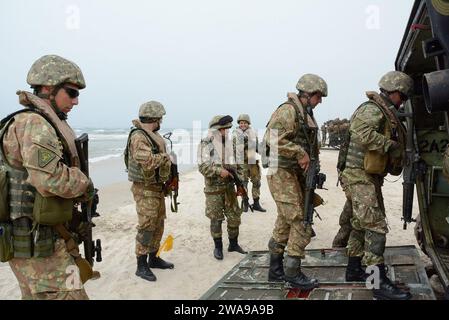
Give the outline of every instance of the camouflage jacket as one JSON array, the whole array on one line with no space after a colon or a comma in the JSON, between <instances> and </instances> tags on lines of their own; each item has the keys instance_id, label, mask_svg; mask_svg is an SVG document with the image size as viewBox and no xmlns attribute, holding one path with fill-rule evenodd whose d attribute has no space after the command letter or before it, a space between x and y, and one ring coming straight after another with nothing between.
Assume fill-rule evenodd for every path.
<instances>
[{"instance_id":1,"label":"camouflage jacket","mask_svg":"<svg viewBox=\"0 0 449 320\"><path fill-rule=\"evenodd\" d=\"M297 114L295 109L291 104L284 103L273 113L267 126L267 130L265 134L264 138L268 145L272 146L277 144L277 152L279 156L289 159L296 160L302 159L306 153L306 150L299 144L293 141L298 134L298 130L304 130L300 126L297 120ZM303 111L302 117L306 120L309 127L318 130L318 126L314 117ZM300 107L301 103L297 95L293 93L289 93L287 98ZM270 141L270 137L276 137L276 134L272 135L269 132L273 130L277 130L277 141ZM318 143L314 141L317 149L318 149ZM303 108L300 108L301 113ZM319 150L316 150L318 155Z\"/></svg>"},{"instance_id":2,"label":"camouflage jacket","mask_svg":"<svg viewBox=\"0 0 449 320\"><path fill-rule=\"evenodd\" d=\"M379 107L373 100L383 99L378 94L368 91L367 96L371 99L357 109L351 118L349 131L351 136L351 141L355 142L366 150L379 152L383 154L387 153L393 142L390 138L379 132L383 128L387 125L390 119L386 117ZM351 168L347 168L342 172L342 177L345 184L365 183L367 182L376 183L379 178L366 173L363 169Z\"/></svg>"},{"instance_id":3,"label":"camouflage jacket","mask_svg":"<svg viewBox=\"0 0 449 320\"><path fill-rule=\"evenodd\" d=\"M256 133L251 127L244 131L240 128L236 128L232 134L233 149L235 155L236 163L240 165L243 164L256 164L256 154L258 151L258 138Z\"/></svg>"},{"instance_id":4,"label":"camouflage jacket","mask_svg":"<svg viewBox=\"0 0 449 320\"><path fill-rule=\"evenodd\" d=\"M237 173L240 179L242 179L241 169L235 164L233 153L232 143L227 137L224 142L218 130L209 130L209 133L207 137L201 140L198 152L198 164L199 172L204 176L205 182L205 192L213 192L222 190L228 186L233 184L233 180L229 178L223 179L220 175L223 168L224 170L225 165L237 171Z\"/></svg>"},{"instance_id":5,"label":"camouflage jacket","mask_svg":"<svg viewBox=\"0 0 449 320\"><path fill-rule=\"evenodd\" d=\"M63 162L63 146L54 129L48 121L38 114L30 112L17 114L4 136L3 142L3 146L6 159L12 167L26 170L28 174L28 182L44 197L56 196L68 199L79 197L85 192L89 184L89 179L76 167L70 167Z\"/></svg>"}]
</instances>

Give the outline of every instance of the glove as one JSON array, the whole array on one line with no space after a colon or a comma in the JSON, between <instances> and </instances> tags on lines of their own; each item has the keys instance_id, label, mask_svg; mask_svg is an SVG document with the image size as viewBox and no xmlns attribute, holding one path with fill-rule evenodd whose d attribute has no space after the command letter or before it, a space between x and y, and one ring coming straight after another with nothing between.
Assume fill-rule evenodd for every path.
<instances>
[{"instance_id":1,"label":"glove","mask_svg":"<svg viewBox=\"0 0 449 320\"><path fill-rule=\"evenodd\" d=\"M401 157L402 153L402 148L401 144L393 140L390 141L392 142L388 150L388 152L393 158L397 158Z\"/></svg>"}]
</instances>

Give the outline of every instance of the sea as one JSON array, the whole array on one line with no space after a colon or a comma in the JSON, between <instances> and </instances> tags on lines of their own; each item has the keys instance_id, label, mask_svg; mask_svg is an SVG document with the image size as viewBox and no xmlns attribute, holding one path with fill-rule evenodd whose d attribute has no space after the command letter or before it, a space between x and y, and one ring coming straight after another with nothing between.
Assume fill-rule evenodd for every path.
<instances>
[{"instance_id":1,"label":"sea","mask_svg":"<svg viewBox=\"0 0 449 320\"><path fill-rule=\"evenodd\" d=\"M91 175L101 186L109 183L126 181L127 177L123 160L123 156L130 130L130 128L74 128L76 135L79 136L84 133L88 134L89 142L89 160ZM172 150L176 154L179 173L184 173L196 168L197 150L201 137L207 133L192 129L165 129L158 132L163 136L171 133L170 140L165 139L168 153Z\"/></svg>"}]
</instances>

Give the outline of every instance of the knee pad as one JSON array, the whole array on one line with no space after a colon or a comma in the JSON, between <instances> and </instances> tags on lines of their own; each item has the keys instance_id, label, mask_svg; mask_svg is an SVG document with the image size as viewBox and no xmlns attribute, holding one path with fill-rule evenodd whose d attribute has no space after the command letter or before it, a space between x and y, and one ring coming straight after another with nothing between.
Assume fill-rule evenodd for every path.
<instances>
[{"instance_id":1,"label":"knee pad","mask_svg":"<svg viewBox=\"0 0 449 320\"><path fill-rule=\"evenodd\" d=\"M154 232L153 231L143 230L139 230L137 234L136 239L138 242L144 246L149 246L152 240Z\"/></svg>"},{"instance_id":2,"label":"knee pad","mask_svg":"<svg viewBox=\"0 0 449 320\"><path fill-rule=\"evenodd\" d=\"M210 229L212 233L221 233L222 229L222 220L212 219L211 218Z\"/></svg>"},{"instance_id":3,"label":"knee pad","mask_svg":"<svg viewBox=\"0 0 449 320\"><path fill-rule=\"evenodd\" d=\"M365 246L366 244L368 250L374 254L378 256L383 256L385 250L386 240L386 236L385 234L367 230L366 233L366 237Z\"/></svg>"}]
</instances>

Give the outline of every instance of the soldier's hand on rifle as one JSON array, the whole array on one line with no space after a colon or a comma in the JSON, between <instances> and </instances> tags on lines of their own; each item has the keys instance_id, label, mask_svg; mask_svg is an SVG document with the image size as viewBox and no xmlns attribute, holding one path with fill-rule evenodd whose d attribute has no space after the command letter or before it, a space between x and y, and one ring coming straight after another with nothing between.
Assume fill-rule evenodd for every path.
<instances>
[{"instance_id":1,"label":"soldier's hand on rifle","mask_svg":"<svg viewBox=\"0 0 449 320\"><path fill-rule=\"evenodd\" d=\"M87 202L92 201L95 195L95 189L92 181L89 177L89 184L85 191L83 195L82 194L79 198L75 199L80 202Z\"/></svg>"},{"instance_id":2,"label":"soldier's hand on rifle","mask_svg":"<svg viewBox=\"0 0 449 320\"><path fill-rule=\"evenodd\" d=\"M232 177L232 174L228 171L226 169L222 169L220 173L220 175L223 179L228 177Z\"/></svg>"},{"instance_id":3,"label":"soldier's hand on rifle","mask_svg":"<svg viewBox=\"0 0 449 320\"><path fill-rule=\"evenodd\" d=\"M307 171L309 167L310 162L310 158L306 151L304 155L300 160L299 158L298 162L299 166L305 171Z\"/></svg>"}]
</instances>

